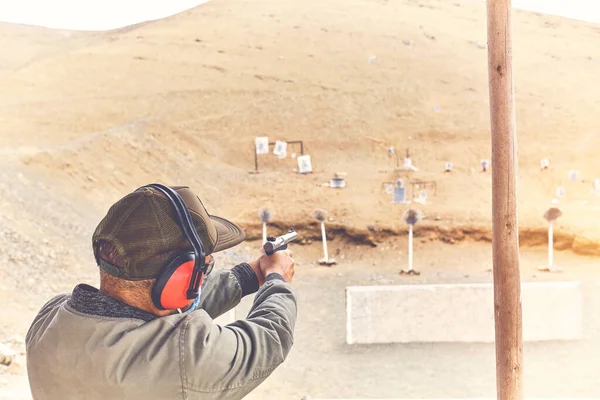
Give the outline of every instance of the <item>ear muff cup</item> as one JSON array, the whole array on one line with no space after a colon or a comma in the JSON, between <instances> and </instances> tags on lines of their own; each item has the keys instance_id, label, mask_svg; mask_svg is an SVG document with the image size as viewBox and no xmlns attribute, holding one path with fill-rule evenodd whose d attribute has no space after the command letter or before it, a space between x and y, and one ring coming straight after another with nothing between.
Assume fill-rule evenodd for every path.
<instances>
[{"instance_id":1,"label":"ear muff cup","mask_svg":"<svg viewBox=\"0 0 600 400\"><path fill-rule=\"evenodd\" d=\"M185 307L189 304L190 300L187 295L189 284L194 270L195 260L195 256L194 252L187 252L181 254L171 261L158 278L153 287L151 294L154 305L159 309L163 310L170 309L177 309ZM204 277L202 273L200 281L201 286Z\"/></svg>"}]
</instances>

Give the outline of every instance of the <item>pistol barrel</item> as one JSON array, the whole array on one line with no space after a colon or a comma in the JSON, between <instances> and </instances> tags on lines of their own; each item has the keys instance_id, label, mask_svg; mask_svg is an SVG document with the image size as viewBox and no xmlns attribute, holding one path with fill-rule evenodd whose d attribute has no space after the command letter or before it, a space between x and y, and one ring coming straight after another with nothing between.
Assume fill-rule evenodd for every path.
<instances>
[{"instance_id":1,"label":"pistol barrel","mask_svg":"<svg viewBox=\"0 0 600 400\"><path fill-rule=\"evenodd\" d=\"M280 249L284 249L287 248L287 244L297 238L297 232L292 230L288 233L278 237L273 240L267 241L263 246L264 249L267 255L271 255Z\"/></svg>"}]
</instances>

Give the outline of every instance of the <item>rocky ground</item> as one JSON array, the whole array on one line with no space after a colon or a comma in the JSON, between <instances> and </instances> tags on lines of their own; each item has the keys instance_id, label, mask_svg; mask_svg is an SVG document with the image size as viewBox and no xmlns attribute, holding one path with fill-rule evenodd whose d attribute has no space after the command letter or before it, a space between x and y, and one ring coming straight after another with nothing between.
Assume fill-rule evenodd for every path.
<instances>
[{"instance_id":1,"label":"rocky ground","mask_svg":"<svg viewBox=\"0 0 600 400\"><path fill-rule=\"evenodd\" d=\"M299 298L299 317L294 348L288 359L249 399L299 399L305 396L320 398L429 398L495 397L495 352L493 344L439 344L345 345L345 286L353 285L491 282L491 274L488 270L491 251L489 243L473 242L440 245L427 239L418 239L415 243L415 268L422 273L417 277L400 276L399 270L406 267L406 240L389 241L375 248L333 241L329 247L340 263L332 268L318 266L316 260L322 256L319 245L294 246L298 267L294 284ZM584 297L584 337L580 341L525 343L525 394L531 397L594 397L600 395L600 386L595 376L600 364L595 354L600 354L600 319L595 311L600 307L600 274L597 259L574 255L570 252L557 252L555 261L564 268L564 272L552 274L539 272L536 268L546 261L545 248L524 249L521 256L522 280L527 281L581 281ZM27 384L20 361L21 369L14 376L6 367L0 376L0 393L27 391ZM250 243L218 256L216 265L227 266L252 257L258 243ZM242 318L253 300L249 296L237 309L237 318ZM22 336L15 336L15 341L3 341L22 353ZM69 284L77 281L71 278Z\"/></svg>"}]
</instances>

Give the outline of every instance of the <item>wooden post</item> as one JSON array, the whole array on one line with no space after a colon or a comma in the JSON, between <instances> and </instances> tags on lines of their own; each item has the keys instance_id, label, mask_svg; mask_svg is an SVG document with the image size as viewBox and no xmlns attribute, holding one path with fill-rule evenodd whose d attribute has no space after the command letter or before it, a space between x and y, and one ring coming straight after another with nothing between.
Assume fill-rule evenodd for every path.
<instances>
[{"instance_id":1,"label":"wooden post","mask_svg":"<svg viewBox=\"0 0 600 400\"><path fill-rule=\"evenodd\" d=\"M522 400L522 320L518 236L518 225L516 207L517 152L516 141L513 77L512 73L511 10L511 0L487 0L488 32L488 60L491 116L492 169L493 254L496 360L497 396L499 400Z\"/></svg>"}]
</instances>

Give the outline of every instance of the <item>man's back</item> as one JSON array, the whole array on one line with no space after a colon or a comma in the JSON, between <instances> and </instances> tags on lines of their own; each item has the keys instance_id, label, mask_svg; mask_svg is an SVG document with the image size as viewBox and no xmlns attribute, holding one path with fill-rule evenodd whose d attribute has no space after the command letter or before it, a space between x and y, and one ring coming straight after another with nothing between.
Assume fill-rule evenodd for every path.
<instances>
[{"instance_id":1,"label":"man's back","mask_svg":"<svg viewBox=\"0 0 600 400\"><path fill-rule=\"evenodd\" d=\"M29 379L37 383L31 387L34 399L218 399L239 399L257 386L282 362L292 345L292 334L295 317L295 300L290 286L281 280L274 279L266 283L257 294L254 306L247 319L224 327L213 325L211 317L203 309L186 315L175 314L159 318L102 295L87 285L78 285L72 295L57 296L44 306L34 321L27 336ZM273 312L273 306L275 302L282 315L264 315Z\"/></svg>"}]
</instances>

